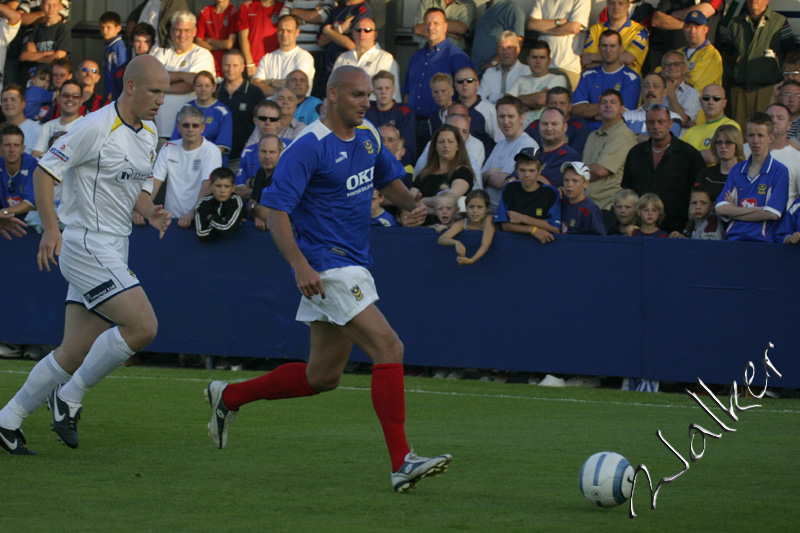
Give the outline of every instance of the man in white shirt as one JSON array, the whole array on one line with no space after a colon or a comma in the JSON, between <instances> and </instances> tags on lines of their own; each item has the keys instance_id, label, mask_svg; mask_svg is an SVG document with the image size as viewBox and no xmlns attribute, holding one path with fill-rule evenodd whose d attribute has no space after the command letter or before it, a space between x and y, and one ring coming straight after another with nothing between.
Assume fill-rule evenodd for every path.
<instances>
[{"instance_id":1,"label":"man in white shirt","mask_svg":"<svg viewBox=\"0 0 800 533\"><path fill-rule=\"evenodd\" d=\"M369 18L362 18L355 23L351 31L351 37L356 46L354 49L342 53L336 60L333 67L334 70L342 65L352 65L360 67L368 73L371 78L380 71L385 70L393 74L399 80L399 67L392 54L382 49L376 41L378 34L375 22ZM393 97L396 102L401 102L401 94L397 86ZM373 101L374 96L370 96Z\"/></svg>"},{"instance_id":2,"label":"man in white shirt","mask_svg":"<svg viewBox=\"0 0 800 533\"><path fill-rule=\"evenodd\" d=\"M581 73L580 57L592 7L592 2L584 0L535 0L527 25L527 29L536 31L542 34L540 38L549 44L552 52L552 64L551 71L558 71L567 76L572 91L576 89Z\"/></svg>"},{"instance_id":3,"label":"man in white shirt","mask_svg":"<svg viewBox=\"0 0 800 533\"><path fill-rule=\"evenodd\" d=\"M525 108L524 127L538 119L546 106L546 94L549 89L555 87L567 87L568 83L566 77L560 74L550 73L549 68L551 62L550 47L547 42L539 40L534 42L528 52L527 60L528 70L513 83L506 94L518 97L523 103Z\"/></svg>"},{"instance_id":4,"label":"man in white shirt","mask_svg":"<svg viewBox=\"0 0 800 533\"><path fill-rule=\"evenodd\" d=\"M497 65L487 67L481 79L480 86L478 93L482 99L494 105L498 99L507 94L509 90L520 77L528 73L528 68L518 58L521 50L518 36L513 31L505 30L497 40Z\"/></svg>"},{"instance_id":5,"label":"man in white shirt","mask_svg":"<svg viewBox=\"0 0 800 533\"><path fill-rule=\"evenodd\" d=\"M511 96L505 96L496 103L498 124L505 138L499 142L486 160L482 168L482 180L484 188L492 200L492 210L494 211L500 200L502 189L515 167L514 157L521 150L528 147L539 148L538 144L528 135L523 130L524 111L522 102L518 98Z\"/></svg>"},{"instance_id":6,"label":"man in white shirt","mask_svg":"<svg viewBox=\"0 0 800 533\"><path fill-rule=\"evenodd\" d=\"M213 74L216 70L214 59L211 52L194 44L197 20L193 13L186 11L179 11L172 16L170 30L170 34L173 44L167 48L154 47L150 53L165 66L170 76L170 87L165 99L164 104L155 118L158 133L159 137L168 139L174 129L176 115L182 106L196 97L193 87L194 77L198 72L207 71Z\"/></svg>"},{"instance_id":7,"label":"man in white shirt","mask_svg":"<svg viewBox=\"0 0 800 533\"><path fill-rule=\"evenodd\" d=\"M314 59L310 53L297 45L297 38L300 32L297 19L291 15L284 15L279 18L277 25L277 36L279 48L264 55L260 61L252 82L259 87L267 97L273 96L277 88L285 86L288 75L295 70L303 70L307 75L312 87L315 74ZM310 95L310 87L307 95Z\"/></svg>"},{"instance_id":8,"label":"man in white shirt","mask_svg":"<svg viewBox=\"0 0 800 533\"><path fill-rule=\"evenodd\" d=\"M25 103L24 90L19 85L13 84L6 85L0 94L0 104L3 114L8 122L17 126L23 131L25 139L25 153L32 154L33 149L41 135L42 126L38 122L28 119L24 116Z\"/></svg>"},{"instance_id":9,"label":"man in white shirt","mask_svg":"<svg viewBox=\"0 0 800 533\"><path fill-rule=\"evenodd\" d=\"M42 125L41 134L31 153L35 158L41 158L48 150L50 138L55 134L61 132L68 132L76 121L80 119L79 111L82 100L82 87L74 80L67 80L60 88L57 99L60 107L60 117L49 121Z\"/></svg>"},{"instance_id":10,"label":"man in white shirt","mask_svg":"<svg viewBox=\"0 0 800 533\"><path fill-rule=\"evenodd\" d=\"M181 142L167 142L158 154L153 171L154 184L153 189L153 197L157 194L158 190L165 180L168 180L164 204L166 210L179 218L178 225L184 228L189 228L194 220L195 208L199 199L209 194L211 190L208 180L211 172L222 165L221 153L215 145L203 138L202 134L205 128L205 116L201 110L193 106L184 106L177 115L178 129L181 136Z\"/></svg>"}]
</instances>

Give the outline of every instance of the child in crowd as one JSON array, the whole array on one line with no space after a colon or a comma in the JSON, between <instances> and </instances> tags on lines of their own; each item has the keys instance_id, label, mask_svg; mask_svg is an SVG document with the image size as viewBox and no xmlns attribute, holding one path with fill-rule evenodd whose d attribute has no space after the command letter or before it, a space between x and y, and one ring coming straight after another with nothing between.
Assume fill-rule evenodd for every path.
<instances>
[{"instance_id":1,"label":"child in crowd","mask_svg":"<svg viewBox=\"0 0 800 533\"><path fill-rule=\"evenodd\" d=\"M613 210L616 217L616 222L609 227L607 231L607 235L619 235L630 236L634 230L639 229L637 225L636 204L639 199L639 195L633 189L620 189L615 196L613 204Z\"/></svg>"},{"instance_id":2,"label":"child in crowd","mask_svg":"<svg viewBox=\"0 0 800 533\"><path fill-rule=\"evenodd\" d=\"M212 190L212 194L201 199L197 205L195 215L196 234L203 243L220 237L230 237L236 232L245 216L244 203L239 195L233 193L235 185L235 175L231 170L225 167L219 167L212 171L209 178Z\"/></svg>"},{"instance_id":3,"label":"child in crowd","mask_svg":"<svg viewBox=\"0 0 800 533\"><path fill-rule=\"evenodd\" d=\"M457 262L461 265L467 265L472 264L482 257L488 250L494 237L495 229L490 212L491 201L487 193L482 190L474 190L467 195L466 202L467 216L464 220L464 224L454 224L438 239L438 243L445 246L455 246L457 254ZM474 256L470 258L466 257L466 248L462 243L454 238L463 230L479 230L483 232L481 244Z\"/></svg>"},{"instance_id":4,"label":"child in crowd","mask_svg":"<svg viewBox=\"0 0 800 533\"><path fill-rule=\"evenodd\" d=\"M522 149L514 158L516 172L519 181L510 181L503 188L494 221L504 231L531 235L544 244L554 241L554 234L560 232L561 222L561 205L559 192L555 187L539 182L538 178L542 167L540 152L530 146Z\"/></svg>"},{"instance_id":5,"label":"child in crowd","mask_svg":"<svg viewBox=\"0 0 800 533\"><path fill-rule=\"evenodd\" d=\"M432 226L437 233L441 233L452 227L458 216L458 199L454 193L446 191L437 195L435 213L438 222Z\"/></svg>"},{"instance_id":6,"label":"child in crowd","mask_svg":"<svg viewBox=\"0 0 800 533\"><path fill-rule=\"evenodd\" d=\"M373 188L373 194L371 211L372 225L386 227L397 226L397 222L394 216L386 211L381 205L384 199L383 195L375 188Z\"/></svg>"},{"instance_id":7,"label":"child in crowd","mask_svg":"<svg viewBox=\"0 0 800 533\"><path fill-rule=\"evenodd\" d=\"M54 92L49 90L51 83L50 69L46 65L33 68L25 94L26 104L24 114L26 118L36 121L40 121L49 112L54 100Z\"/></svg>"},{"instance_id":8,"label":"child in crowd","mask_svg":"<svg viewBox=\"0 0 800 533\"><path fill-rule=\"evenodd\" d=\"M715 240L720 240L724 239L724 229L722 224L717 217L712 211L712 203L711 194L708 188L702 185L695 186L691 189L690 206L690 215L693 222L694 229L690 234L687 229L682 233L675 231L670 234L670 237L675 238L691 237L692 239Z\"/></svg>"},{"instance_id":9,"label":"child in crowd","mask_svg":"<svg viewBox=\"0 0 800 533\"><path fill-rule=\"evenodd\" d=\"M636 213L641 222L641 226L632 232L630 236L668 238L669 234L659 228L664 219L664 205L661 199L654 193L645 193L638 201L636 205Z\"/></svg>"},{"instance_id":10,"label":"child in crowd","mask_svg":"<svg viewBox=\"0 0 800 533\"><path fill-rule=\"evenodd\" d=\"M103 69L103 76L106 101L116 100L122 93L122 78L117 78L117 73L123 65L128 62L128 52L127 47L120 34L122 28L120 15L113 11L107 11L100 16L99 23L100 33L105 42Z\"/></svg>"},{"instance_id":11,"label":"child in crowd","mask_svg":"<svg viewBox=\"0 0 800 533\"><path fill-rule=\"evenodd\" d=\"M779 243L796 244L800 241L800 197L792 203L792 204L784 214L776 231L775 242Z\"/></svg>"},{"instance_id":12,"label":"child in crowd","mask_svg":"<svg viewBox=\"0 0 800 533\"><path fill-rule=\"evenodd\" d=\"M606 235L605 227L600 209L592 200L586 197L585 192L589 182L590 176L589 168L583 163L579 161L565 162L561 167L563 178L563 185L564 197L561 202L562 233L571 234L583 234Z\"/></svg>"}]
</instances>

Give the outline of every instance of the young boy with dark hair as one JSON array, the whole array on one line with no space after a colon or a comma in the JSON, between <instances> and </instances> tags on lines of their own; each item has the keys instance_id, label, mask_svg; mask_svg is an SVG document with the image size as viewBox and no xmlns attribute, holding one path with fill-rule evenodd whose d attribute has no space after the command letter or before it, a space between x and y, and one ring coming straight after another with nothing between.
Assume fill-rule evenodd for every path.
<instances>
[{"instance_id":1,"label":"young boy with dark hair","mask_svg":"<svg viewBox=\"0 0 800 533\"><path fill-rule=\"evenodd\" d=\"M117 73L128 60L128 50L120 34L122 28L120 15L113 11L107 11L101 15L99 21L100 33L105 41L103 72L104 92L107 101L117 100L122 91L122 79L117 77Z\"/></svg>"},{"instance_id":2,"label":"young boy with dark hair","mask_svg":"<svg viewBox=\"0 0 800 533\"><path fill-rule=\"evenodd\" d=\"M669 237L676 238L689 237L693 239L712 240L724 240L723 224L713 212L712 197L708 188L704 185L697 185L691 188L690 205L690 215L693 222L694 230L690 232L686 230L682 233L676 231L671 233Z\"/></svg>"},{"instance_id":3,"label":"young boy with dark hair","mask_svg":"<svg viewBox=\"0 0 800 533\"><path fill-rule=\"evenodd\" d=\"M377 188L373 188L373 196L371 210L371 224L374 226L379 226L388 227L397 226L397 222L394 216L386 211L381 205L384 198L383 196Z\"/></svg>"},{"instance_id":4,"label":"young boy with dark hair","mask_svg":"<svg viewBox=\"0 0 800 533\"><path fill-rule=\"evenodd\" d=\"M28 86L25 92L25 102L26 102L24 114L26 118L39 122L50 112L54 97L54 92L50 90L51 80L50 68L46 66L39 66L34 69L28 82Z\"/></svg>"},{"instance_id":5,"label":"young boy with dark hair","mask_svg":"<svg viewBox=\"0 0 800 533\"><path fill-rule=\"evenodd\" d=\"M561 222L561 204L558 190L550 185L539 182L539 174L542 168L540 152L531 147L523 148L514 158L516 172L519 181L510 181L503 187L494 220L505 231L532 235L544 244L554 240L553 234L560 232Z\"/></svg>"},{"instance_id":6,"label":"young boy with dark hair","mask_svg":"<svg viewBox=\"0 0 800 533\"><path fill-rule=\"evenodd\" d=\"M565 162L560 168L563 175L563 183L564 197L561 202L562 218L562 233L571 234L583 234L606 235L605 227L600 209L591 199L587 198L585 193L590 179L590 172L588 167L580 161Z\"/></svg>"},{"instance_id":7,"label":"young boy with dark hair","mask_svg":"<svg viewBox=\"0 0 800 533\"><path fill-rule=\"evenodd\" d=\"M203 243L221 237L230 237L238 230L245 215L244 203L239 195L234 194L235 176L231 170L225 167L219 167L211 172L209 179L211 184L212 194L200 199L197 205L195 213L195 223L197 236Z\"/></svg>"}]
</instances>

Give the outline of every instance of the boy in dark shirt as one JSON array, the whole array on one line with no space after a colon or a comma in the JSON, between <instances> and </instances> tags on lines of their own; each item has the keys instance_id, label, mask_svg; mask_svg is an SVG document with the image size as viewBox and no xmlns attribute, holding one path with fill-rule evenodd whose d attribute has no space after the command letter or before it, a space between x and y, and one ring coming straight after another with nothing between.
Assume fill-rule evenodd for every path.
<instances>
[{"instance_id":1,"label":"boy in dark shirt","mask_svg":"<svg viewBox=\"0 0 800 533\"><path fill-rule=\"evenodd\" d=\"M520 181L510 181L504 186L494 220L505 231L532 235L543 243L552 242L561 225L561 207L558 190L550 185L539 182L539 176L542 166L538 151L530 147L522 149L515 157L515 171Z\"/></svg>"},{"instance_id":2,"label":"boy in dark shirt","mask_svg":"<svg viewBox=\"0 0 800 533\"><path fill-rule=\"evenodd\" d=\"M233 171L221 166L210 173L210 178L212 194L201 199L196 207L195 218L196 234L203 243L220 237L230 237L237 231L245 215L244 203L239 195L233 194L235 178Z\"/></svg>"},{"instance_id":3,"label":"boy in dark shirt","mask_svg":"<svg viewBox=\"0 0 800 533\"><path fill-rule=\"evenodd\" d=\"M578 160L562 164L561 168L563 179L564 198L562 200L562 233L606 235L605 227L600 209L592 200L586 197L585 193L590 177L590 172L587 166Z\"/></svg>"}]
</instances>

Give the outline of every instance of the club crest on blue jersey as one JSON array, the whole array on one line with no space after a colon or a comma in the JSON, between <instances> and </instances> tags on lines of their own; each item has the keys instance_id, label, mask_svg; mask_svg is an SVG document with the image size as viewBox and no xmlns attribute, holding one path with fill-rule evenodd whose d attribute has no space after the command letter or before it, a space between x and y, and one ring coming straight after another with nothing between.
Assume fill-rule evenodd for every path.
<instances>
[{"instance_id":1,"label":"club crest on blue jersey","mask_svg":"<svg viewBox=\"0 0 800 533\"><path fill-rule=\"evenodd\" d=\"M208 115L205 119L205 121L207 124L211 124L213 121L213 117L209 116Z\"/></svg>"},{"instance_id":2,"label":"club crest on blue jersey","mask_svg":"<svg viewBox=\"0 0 800 533\"><path fill-rule=\"evenodd\" d=\"M365 148L369 154L373 154L374 153L374 149L372 144L370 140L365 140L363 144Z\"/></svg>"},{"instance_id":3,"label":"club crest on blue jersey","mask_svg":"<svg viewBox=\"0 0 800 533\"><path fill-rule=\"evenodd\" d=\"M758 193L759 195L763 195L766 194L767 190L767 185L765 184L760 184L758 188Z\"/></svg>"},{"instance_id":4,"label":"club crest on blue jersey","mask_svg":"<svg viewBox=\"0 0 800 533\"><path fill-rule=\"evenodd\" d=\"M622 84L618 83L614 85L614 89L618 91L620 91L621 87L621 85Z\"/></svg>"},{"instance_id":5,"label":"club crest on blue jersey","mask_svg":"<svg viewBox=\"0 0 800 533\"><path fill-rule=\"evenodd\" d=\"M352 294L356 301L360 301L362 300L364 296L359 286L357 284L350 288L351 295Z\"/></svg>"}]
</instances>

